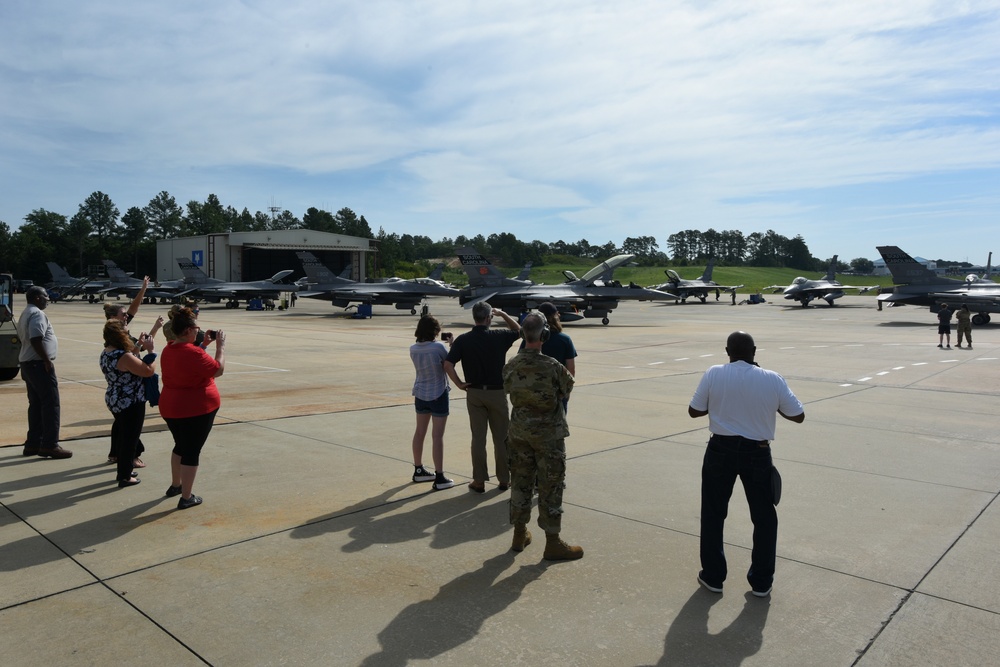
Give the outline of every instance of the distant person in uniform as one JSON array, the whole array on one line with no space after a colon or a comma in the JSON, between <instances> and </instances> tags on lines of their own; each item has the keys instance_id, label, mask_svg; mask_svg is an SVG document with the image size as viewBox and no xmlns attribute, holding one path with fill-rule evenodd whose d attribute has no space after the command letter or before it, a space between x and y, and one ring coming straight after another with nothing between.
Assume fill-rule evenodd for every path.
<instances>
[{"instance_id":1,"label":"distant person in uniform","mask_svg":"<svg viewBox=\"0 0 1000 667\"><path fill-rule=\"evenodd\" d=\"M409 353L416 372L412 391L416 413L416 426L411 444L414 465L413 482L433 482L433 490L441 490L453 487L455 482L445 476L443 465L443 438L449 413L449 389L448 378L442 365L449 352L442 342L436 340L441 328L437 319L429 315L424 315L419 319L415 332L416 342L410 346ZM435 469L434 473L425 469L422 463L423 447L429 424L432 426L432 456ZM447 334L450 343L452 334Z\"/></svg>"},{"instance_id":2,"label":"distant person in uniform","mask_svg":"<svg viewBox=\"0 0 1000 667\"><path fill-rule=\"evenodd\" d=\"M972 316L967 304L963 303L959 309L954 313L957 321L957 347L962 348L963 335L968 343L968 349L972 350L972 340L971 335L972 331L971 318Z\"/></svg>"},{"instance_id":3,"label":"distant person in uniform","mask_svg":"<svg viewBox=\"0 0 1000 667\"><path fill-rule=\"evenodd\" d=\"M560 538L563 494L566 466L565 439L569 432L562 400L570 394L574 380L568 369L556 360L541 353L546 328L542 315L530 312L522 321L521 332L526 346L503 369L503 390L510 395L512 407L507 442L512 483L510 503L510 522L515 526L511 549L520 552L531 543L531 535L526 526L530 519L533 493L537 479L538 495L538 525L546 534L546 543L543 558L547 560L571 560L583 558L582 547L569 545Z\"/></svg>"},{"instance_id":4,"label":"distant person in uniform","mask_svg":"<svg viewBox=\"0 0 1000 667\"><path fill-rule=\"evenodd\" d=\"M775 436L776 414L796 423L804 422L804 409L780 374L760 368L754 361L756 347L752 338L747 332L737 331L728 336L726 348L730 363L710 367L703 376L687 410L692 418L708 415L711 434L702 467L700 557L702 568L697 577L699 583L710 592L721 593L727 574L723 535L730 497L737 477L741 479L754 528L751 564L747 577L755 597L767 597L771 592L776 559L777 518L772 480L772 462L770 442Z\"/></svg>"},{"instance_id":5,"label":"distant person in uniform","mask_svg":"<svg viewBox=\"0 0 1000 667\"><path fill-rule=\"evenodd\" d=\"M54 366L58 351L58 342L50 322L44 312L49 302L45 289L39 286L31 286L26 292L27 307L22 311L16 327L21 343L19 362L21 376L27 388L28 406L28 429L22 452L24 456L39 456L44 458L63 459L72 457L72 451L64 449L59 445L60 421L60 400L58 382Z\"/></svg>"},{"instance_id":6,"label":"distant person in uniform","mask_svg":"<svg viewBox=\"0 0 1000 667\"><path fill-rule=\"evenodd\" d=\"M939 339L939 343L937 347L942 348L951 349L950 342L951 324L951 320L953 312L945 303L941 303L939 311L937 315L939 323L938 327ZM946 346L942 345L947 341Z\"/></svg>"},{"instance_id":7,"label":"distant person in uniform","mask_svg":"<svg viewBox=\"0 0 1000 667\"><path fill-rule=\"evenodd\" d=\"M478 302L473 307L472 312L475 325L472 330L457 337L453 343L444 364L445 371L456 386L465 392L472 436L471 449L473 468L473 481L467 486L472 492L483 493L489 476L486 443L487 427L491 433L494 447L497 482L499 490L507 491L510 481L505 441L509 422L508 408L503 385L502 374L507 351L519 337L520 326L517 321L500 309L495 309L485 302ZM490 324L494 316L502 317L508 326L507 330L490 330ZM454 366L461 361L466 381L459 380Z\"/></svg>"}]
</instances>

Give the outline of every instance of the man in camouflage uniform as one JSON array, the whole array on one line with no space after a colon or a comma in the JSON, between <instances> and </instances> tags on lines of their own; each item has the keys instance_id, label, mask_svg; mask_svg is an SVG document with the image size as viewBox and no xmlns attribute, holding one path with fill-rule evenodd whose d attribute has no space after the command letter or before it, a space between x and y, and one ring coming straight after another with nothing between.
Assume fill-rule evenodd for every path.
<instances>
[{"instance_id":1,"label":"man in camouflage uniform","mask_svg":"<svg viewBox=\"0 0 1000 667\"><path fill-rule=\"evenodd\" d=\"M571 560L583 557L582 547L568 545L560 539L562 500L566 467L565 438L569 433L562 401L571 391L574 379L565 367L556 360L541 354L541 346L544 341L545 321L538 313L529 313L521 323L521 333L525 341L525 348L503 367L503 389L510 395L512 406L507 441L511 478L510 521L515 527L511 549L520 553L531 541L531 533L526 529L530 517L533 492L536 482L539 490L538 524L546 534L547 540L543 558L547 560Z\"/></svg>"}]
</instances>

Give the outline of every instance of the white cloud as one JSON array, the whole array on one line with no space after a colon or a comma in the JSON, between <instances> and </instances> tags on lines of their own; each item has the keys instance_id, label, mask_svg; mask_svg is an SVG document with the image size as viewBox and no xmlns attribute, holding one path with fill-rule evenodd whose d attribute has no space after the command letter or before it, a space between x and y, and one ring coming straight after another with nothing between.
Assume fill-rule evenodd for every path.
<instances>
[{"instance_id":1,"label":"white cloud","mask_svg":"<svg viewBox=\"0 0 1000 667\"><path fill-rule=\"evenodd\" d=\"M203 198L211 191L256 198L227 205L261 207L260 181L267 172L288 194L274 193L298 214L337 193L346 206L360 174L382 173L382 193L357 193L388 219L424 221L427 215L461 212L464 227L495 224L517 210L517 224L568 222L552 237L574 238L573 224L594 236L667 235L679 218L687 228L752 226L745 232L796 225L809 242L809 224L838 216L834 202L814 200L815 190L925 178L954 172L1000 169L1000 2L865 1L563 2L452 3L257 1L135 3L40 0L0 4L0 97L17 102L0 108L0 176L19 194L0 202L0 218L14 224L35 207L71 212L90 191L102 188L124 207L143 204L158 191L191 187L177 199ZM954 197L971 216L977 195L951 184L937 205L921 192L930 215L944 218ZM289 176L330 182L323 192L302 191ZM906 219L921 217L894 194L886 203Z\"/></svg>"}]
</instances>

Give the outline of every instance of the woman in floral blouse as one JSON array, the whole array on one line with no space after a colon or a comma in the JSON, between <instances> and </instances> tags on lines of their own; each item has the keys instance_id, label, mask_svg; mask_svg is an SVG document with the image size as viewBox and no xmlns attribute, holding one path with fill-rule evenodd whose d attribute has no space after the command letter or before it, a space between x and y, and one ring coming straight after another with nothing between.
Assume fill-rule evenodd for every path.
<instances>
[{"instance_id":1,"label":"woman in floral blouse","mask_svg":"<svg viewBox=\"0 0 1000 667\"><path fill-rule=\"evenodd\" d=\"M105 398L107 406L114 416L114 425L112 431L112 448L117 458L117 479L119 488L139 484L139 478L132 475L135 453L144 421L146 399L142 379L155 374L155 360L148 364L139 359L134 345L123 322L110 319L105 325L103 336L106 345L100 357L100 365L108 384ZM144 336L140 344L150 352L154 351L151 336Z\"/></svg>"}]
</instances>

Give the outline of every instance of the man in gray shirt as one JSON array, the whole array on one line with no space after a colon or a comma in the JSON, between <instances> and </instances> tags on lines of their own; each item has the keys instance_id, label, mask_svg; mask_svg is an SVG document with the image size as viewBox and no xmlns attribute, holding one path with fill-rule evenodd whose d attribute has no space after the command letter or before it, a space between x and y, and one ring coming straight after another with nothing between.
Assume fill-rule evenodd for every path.
<instances>
[{"instance_id":1,"label":"man in gray shirt","mask_svg":"<svg viewBox=\"0 0 1000 667\"><path fill-rule=\"evenodd\" d=\"M58 459L71 458L72 452L59 446L60 418L60 406L58 384L54 364L58 351L58 343L52 327L44 311L50 301L43 287L33 286L26 293L28 305L21 314L17 326L21 347L19 362L22 378L27 386L28 404L28 430L22 455Z\"/></svg>"}]
</instances>

